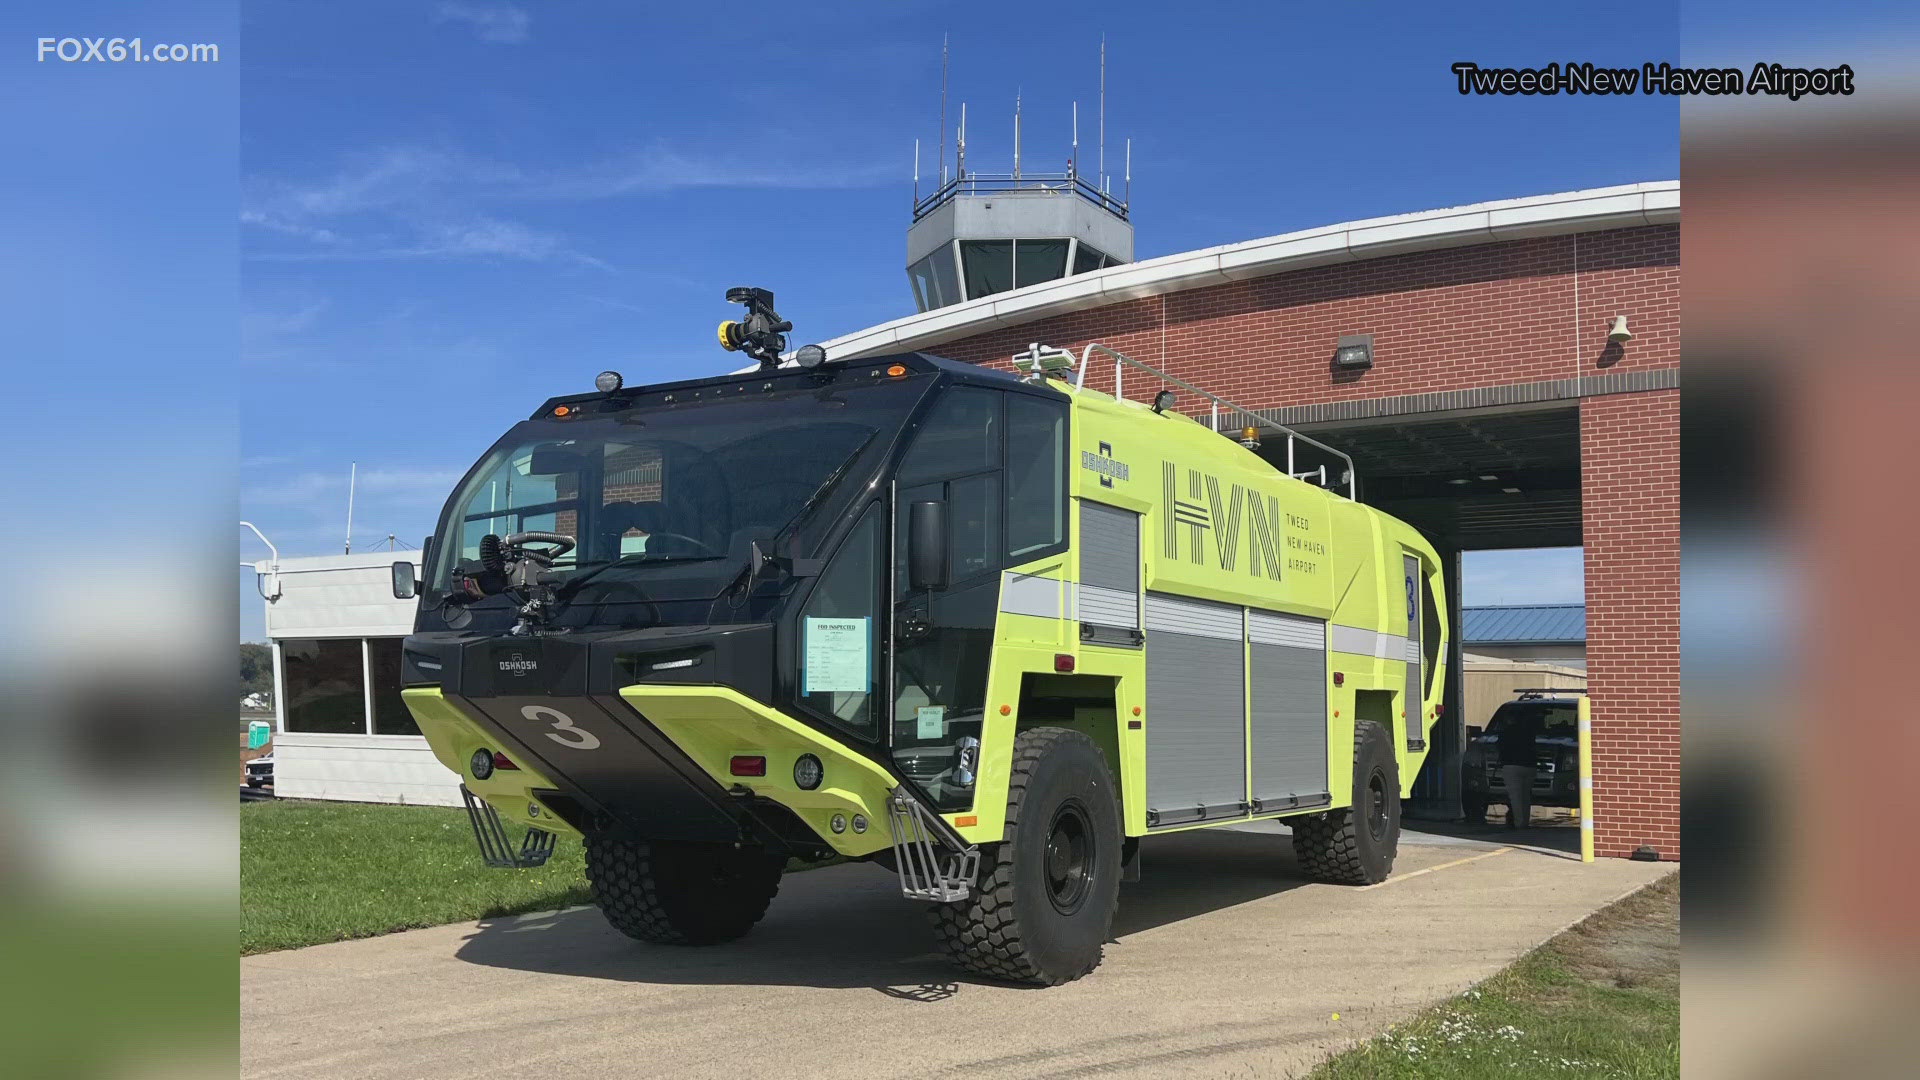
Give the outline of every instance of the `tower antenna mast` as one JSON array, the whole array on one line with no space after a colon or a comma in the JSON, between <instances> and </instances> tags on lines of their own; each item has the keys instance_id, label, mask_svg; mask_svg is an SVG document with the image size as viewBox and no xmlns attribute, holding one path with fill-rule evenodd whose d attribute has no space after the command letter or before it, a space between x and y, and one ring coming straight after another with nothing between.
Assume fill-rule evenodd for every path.
<instances>
[{"instance_id":1,"label":"tower antenna mast","mask_svg":"<svg viewBox=\"0 0 1920 1080\"><path fill-rule=\"evenodd\" d=\"M946 142L949 57L948 35L943 33L942 60L942 72L940 106L939 187L944 187L947 178L946 169L945 146Z\"/></svg>"},{"instance_id":2,"label":"tower antenna mast","mask_svg":"<svg viewBox=\"0 0 1920 1080\"><path fill-rule=\"evenodd\" d=\"M354 494L357 483L357 461L350 463L350 473L349 494L347 506L347 529L344 548L344 553L351 554Z\"/></svg>"},{"instance_id":3,"label":"tower antenna mast","mask_svg":"<svg viewBox=\"0 0 1920 1080\"><path fill-rule=\"evenodd\" d=\"M1100 46L1099 64L1098 141L1098 171L1100 187L1103 193L1107 190L1107 183L1104 162L1104 134L1106 63L1106 39L1103 33Z\"/></svg>"}]
</instances>

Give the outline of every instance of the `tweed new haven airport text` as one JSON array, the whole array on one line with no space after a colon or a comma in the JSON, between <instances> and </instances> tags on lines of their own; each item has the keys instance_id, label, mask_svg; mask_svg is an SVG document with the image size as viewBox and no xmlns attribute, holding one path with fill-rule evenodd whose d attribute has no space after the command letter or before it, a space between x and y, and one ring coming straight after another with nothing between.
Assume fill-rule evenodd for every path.
<instances>
[{"instance_id":1,"label":"tweed new haven airport text","mask_svg":"<svg viewBox=\"0 0 1920 1080\"><path fill-rule=\"evenodd\" d=\"M1591 63L1549 64L1541 68L1486 68L1465 61L1452 64L1460 95L1618 95L1647 94L1723 96L1772 94L1796 100L1803 96L1848 96L1854 92L1853 71L1847 63L1831 68L1791 68L1775 63L1757 62L1746 74L1736 68L1690 68L1647 62L1639 68L1603 68Z\"/></svg>"}]
</instances>

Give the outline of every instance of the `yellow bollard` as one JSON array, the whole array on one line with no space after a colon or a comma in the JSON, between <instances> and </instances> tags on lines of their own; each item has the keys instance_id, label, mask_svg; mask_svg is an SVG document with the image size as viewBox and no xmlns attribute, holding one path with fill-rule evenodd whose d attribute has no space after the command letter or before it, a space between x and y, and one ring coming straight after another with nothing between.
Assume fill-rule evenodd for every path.
<instances>
[{"instance_id":1,"label":"yellow bollard","mask_svg":"<svg viewBox=\"0 0 1920 1080\"><path fill-rule=\"evenodd\" d=\"M1589 697L1583 694L1578 697L1577 711L1579 778L1579 817L1581 833L1581 858L1583 862L1594 862L1594 825L1592 812L1591 739L1591 710Z\"/></svg>"}]
</instances>

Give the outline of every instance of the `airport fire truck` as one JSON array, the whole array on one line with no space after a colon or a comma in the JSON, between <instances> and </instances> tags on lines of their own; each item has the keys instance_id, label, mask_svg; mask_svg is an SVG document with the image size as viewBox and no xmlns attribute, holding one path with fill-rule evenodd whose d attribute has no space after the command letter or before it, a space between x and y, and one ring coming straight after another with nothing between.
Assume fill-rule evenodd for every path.
<instances>
[{"instance_id":1,"label":"airport fire truck","mask_svg":"<svg viewBox=\"0 0 1920 1080\"><path fill-rule=\"evenodd\" d=\"M415 632L404 642L404 697L439 760L459 775L483 858L500 867L543 863L559 835L581 839L595 900L613 927L641 941L699 946L736 939L763 917L787 866L836 857L876 862L897 874L903 896L928 905L936 935L961 968L998 979L1052 985L1082 977L1100 962L1123 882L1140 874L1142 837L1273 819L1288 823L1299 869L1317 880L1358 885L1384 880L1395 858L1401 807L1440 709L1446 610L1437 553L1412 527L1357 502L1358 481L1344 456L1098 344L1075 355L1036 344L1008 372L916 353L835 361L815 345L785 353L787 330L764 289L732 290L747 318L722 324L720 341L760 367L723 376L630 388L603 372L593 393L551 398L486 451L448 500L416 581L412 562L395 563L395 595L420 598ZM1089 367L1111 363L1115 394L1084 386ZM1124 373L1161 390L1150 403L1122 396Z\"/></svg>"}]
</instances>

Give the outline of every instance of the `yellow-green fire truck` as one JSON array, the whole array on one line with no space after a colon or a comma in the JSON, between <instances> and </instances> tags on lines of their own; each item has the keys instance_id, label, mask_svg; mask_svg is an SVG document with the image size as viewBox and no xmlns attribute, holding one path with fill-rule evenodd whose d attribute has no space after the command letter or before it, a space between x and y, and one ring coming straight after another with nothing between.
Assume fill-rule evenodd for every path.
<instances>
[{"instance_id":1,"label":"yellow-green fire truck","mask_svg":"<svg viewBox=\"0 0 1920 1080\"><path fill-rule=\"evenodd\" d=\"M641 941L696 945L737 939L763 916L790 859L871 859L897 872L904 896L929 904L937 936L963 969L1008 980L1057 985L1098 965L1124 879L1140 873L1140 838L1273 818L1290 824L1299 867L1315 879L1358 885L1386 878L1397 847L1401 806L1440 708L1446 609L1436 551L1411 527L1355 501L1351 464L1302 439L1201 394L1207 413L1233 417L1232 436L1176 411L1165 392L1149 404L1080 387L1091 362L1146 368L1095 345L1079 358L1038 346L1019 358L1023 376L917 353L835 362L811 346L783 364L770 293L739 289L755 317L722 326L722 342L762 359L755 372L629 389L605 372L595 393L551 399L489 449L448 500L416 583L410 562L395 564L395 594L422 598L404 653L404 697L440 761L460 775L483 858L502 867L544 862L557 835L582 838L595 899L612 926ZM1296 451L1321 463L1296 477ZM512 847L503 818L528 828Z\"/></svg>"}]
</instances>

